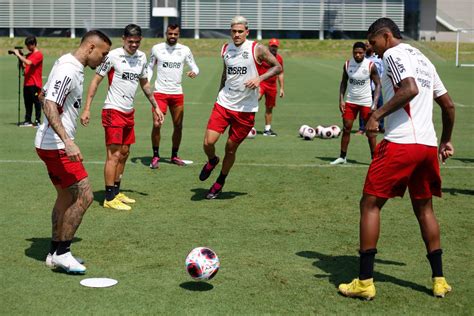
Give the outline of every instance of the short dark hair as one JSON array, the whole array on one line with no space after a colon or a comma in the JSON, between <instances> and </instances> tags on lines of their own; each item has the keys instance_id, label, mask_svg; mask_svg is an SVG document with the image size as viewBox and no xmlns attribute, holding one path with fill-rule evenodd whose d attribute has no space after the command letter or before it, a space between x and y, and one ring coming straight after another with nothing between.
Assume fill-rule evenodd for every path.
<instances>
[{"instance_id":1,"label":"short dark hair","mask_svg":"<svg viewBox=\"0 0 474 316\"><path fill-rule=\"evenodd\" d=\"M109 37L104 33L99 30L90 30L83 36L81 40L81 44L86 40L92 37L97 36L109 45L110 45L111 47L112 43Z\"/></svg>"},{"instance_id":2,"label":"short dark hair","mask_svg":"<svg viewBox=\"0 0 474 316\"><path fill-rule=\"evenodd\" d=\"M36 47L37 43L37 40L35 36L31 35L26 37L24 42L26 46L27 45L35 45Z\"/></svg>"},{"instance_id":3,"label":"short dark hair","mask_svg":"<svg viewBox=\"0 0 474 316\"><path fill-rule=\"evenodd\" d=\"M381 30L385 28L386 28L392 33L394 37L398 39L402 39L401 31L395 22L389 18L380 18L373 22L372 24L369 28L368 31L368 35L374 35Z\"/></svg>"},{"instance_id":4,"label":"short dark hair","mask_svg":"<svg viewBox=\"0 0 474 316\"><path fill-rule=\"evenodd\" d=\"M180 28L179 24L171 24L166 27L172 30L176 30L174 29Z\"/></svg>"},{"instance_id":5,"label":"short dark hair","mask_svg":"<svg viewBox=\"0 0 474 316\"><path fill-rule=\"evenodd\" d=\"M365 52L366 50L366 46L363 42L357 41L359 42L355 42L353 46L353 50L357 49L355 48L360 48L364 50Z\"/></svg>"},{"instance_id":6,"label":"short dark hair","mask_svg":"<svg viewBox=\"0 0 474 316\"><path fill-rule=\"evenodd\" d=\"M141 27L135 24L130 24L125 27L123 34L124 37L130 37L137 36L141 37L142 36L142 32Z\"/></svg>"}]
</instances>

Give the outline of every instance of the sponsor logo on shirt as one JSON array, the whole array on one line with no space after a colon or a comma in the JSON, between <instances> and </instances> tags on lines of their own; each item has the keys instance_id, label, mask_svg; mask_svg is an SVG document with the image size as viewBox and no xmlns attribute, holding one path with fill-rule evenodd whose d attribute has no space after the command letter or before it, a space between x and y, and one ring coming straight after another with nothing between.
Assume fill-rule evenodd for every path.
<instances>
[{"instance_id":1,"label":"sponsor logo on shirt","mask_svg":"<svg viewBox=\"0 0 474 316\"><path fill-rule=\"evenodd\" d=\"M177 69L181 68L181 63L177 62L163 62L163 66L161 67L166 68L170 68Z\"/></svg>"},{"instance_id":2,"label":"sponsor logo on shirt","mask_svg":"<svg viewBox=\"0 0 474 316\"><path fill-rule=\"evenodd\" d=\"M81 107L81 104L82 100L80 97L79 99L75 99L77 100L73 103L73 107L77 109Z\"/></svg>"},{"instance_id":3,"label":"sponsor logo on shirt","mask_svg":"<svg viewBox=\"0 0 474 316\"><path fill-rule=\"evenodd\" d=\"M360 80L351 78L349 81L351 83L349 84L361 86L365 85L366 80L365 82L365 80Z\"/></svg>"},{"instance_id":4,"label":"sponsor logo on shirt","mask_svg":"<svg viewBox=\"0 0 474 316\"><path fill-rule=\"evenodd\" d=\"M122 73L122 78L123 80L136 81L139 79L139 74L135 73L125 72Z\"/></svg>"},{"instance_id":5,"label":"sponsor logo on shirt","mask_svg":"<svg viewBox=\"0 0 474 316\"><path fill-rule=\"evenodd\" d=\"M247 67L242 67L239 66L235 67L227 67L227 74L230 75L234 75L236 74L243 75L247 74Z\"/></svg>"}]
</instances>

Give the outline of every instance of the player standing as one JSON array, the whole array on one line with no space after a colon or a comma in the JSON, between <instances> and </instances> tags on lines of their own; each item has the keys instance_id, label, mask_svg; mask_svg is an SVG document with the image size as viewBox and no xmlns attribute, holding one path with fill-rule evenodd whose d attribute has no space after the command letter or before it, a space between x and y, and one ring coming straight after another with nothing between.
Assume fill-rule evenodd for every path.
<instances>
[{"instance_id":1,"label":"player standing","mask_svg":"<svg viewBox=\"0 0 474 316\"><path fill-rule=\"evenodd\" d=\"M111 42L107 36L99 31L89 31L84 36L79 47L74 53L64 55L57 60L52 69L44 89L43 109L45 117L36 134L35 145L38 155L45 163L51 180L57 192L57 197L52 213L52 236L51 247L46 259L46 266L51 267L60 267L70 273L85 273L86 267L79 263L71 254L70 245L86 211L93 200L93 195L86 171L82 163L83 158L79 148L74 142L78 117L82 99L84 75L84 67L88 66L93 69L99 65L110 50Z\"/></svg>"},{"instance_id":2,"label":"player standing","mask_svg":"<svg viewBox=\"0 0 474 316\"><path fill-rule=\"evenodd\" d=\"M88 125L90 118L90 108L98 87L104 77L108 75L109 83L108 92L102 112L102 124L105 130L105 137L107 158L104 166L105 192L104 208L112 208L118 210L132 210L128 204L132 204L136 201L119 191L126 162L130 152L130 146L135 143L134 122L134 116L135 110L133 105L137 88L139 84L153 108L154 125L158 126L162 124L163 116L154 99L147 77L147 64L146 55L139 50L142 37L142 32L140 26L134 24L130 24L125 27L122 38L124 47L116 48L110 52L103 63L98 68L88 90L85 108L81 117L81 122L84 126Z\"/></svg>"},{"instance_id":3,"label":"player standing","mask_svg":"<svg viewBox=\"0 0 474 316\"><path fill-rule=\"evenodd\" d=\"M377 243L380 231L380 211L388 199L397 196L403 196L408 186L413 209L418 221L427 251L427 255L432 271L434 297L444 297L451 289L443 275L439 226L433 210L432 195L441 196L441 181L438 156L443 162L455 152L450 140L454 123L455 110L453 103L433 65L418 49L401 42L401 34L399 28L390 18L380 18L371 25L368 31L368 39L377 55L383 57L385 73L381 79L386 103L374 112L366 124L367 133L377 133L380 120L386 116L384 140L378 144L374 157L368 171L360 204L360 266L359 277L348 284L339 284L339 291L347 296L371 299L376 293L373 278L374 263ZM439 148L437 151L437 139L432 119L433 107L433 98L441 106L443 127Z\"/></svg>"},{"instance_id":4,"label":"player standing","mask_svg":"<svg viewBox=\"0 0 474 316\"><path fill-rule=\"evenodd\" d=\"M255 114L258 110L259 84L263 81L280 73L282 69L277 60L266 47L256 42L247 40L249 33L247 19L242 16L237 16L232 19L231 26L231 32L232 42L224 45L221 52L224 64L218 95L209 119L204 139L203 149L209 160L204 166L198 178L202 181L206 180L219 162L219 158L215 153L215 144L229 125L229 136L226 143L225 152L221 173L206 195L206 199L215 199L222 190L227 176L235 161L237 149L254 125ZM256 66L265 60L271 66L266 73L259 75Z\"/></svg>"},{"instance_id":5,"label":"player standing","mask_svg":"<svg viewBox=\"0 0 474 316\"><path fill-rule=\"evenodd\" d=\"M332 165L347 163L346 157L353 123L359 112L365 122L368 120L371 110L375 109L380 93L380 80L376 66L365 57L366 48L364 42L356 42L353 46L353 58L346 61L343 67L343 73L340 85L339 100L339 108L342 114L343 122L343 134L341 138L341 149L339 158L331 162ZM371 155L372 157L376 144L376 135L371 134L367 134ZM371 84L372 80L375 85L374 97L372 99ZM344 102L344 96L347 90L346 100Z\"/></svg>"},{"instance_id":6,"label":"player standing","mask_svg":"<svg viewBox=\"0 0 474 316\"><path fill-rule=\"evenodd\" d=\"M184 96L181 82L185 63L192 69L185 74L190 78L195 78L199 73L199 69L195 62L190 49L186 46L178 43L180 32L180 27L176 24L172 24L167 27L166 36L166 42L155 45L152 49L148 69L148 79L150 82L153 76L153 71L156 64L157 70L157 75L155 85L154 97L162 112L166 114L168 106L169 107L173 123L172 148L171 163L175 164L179 166L184 166L185 162L178 156L179 149L182 137L182 129L184 114ZM155 169L159 168L159 164L160 158L159 149L161 137L161 126L153 126L151 136L153 151L153 156L150 168Z\"/></svg>"},{"instance_id":7,"label":"player standing","mask_svg":"<svg viewBox=\"0 0 474 316\"><path fill-rule=\"evenodd\" d=\"M273 108L276 106L277 84L277 78L279 84L280 90L279 97L282 98L284 97L284 84L283 63L283 59L279 53L278 55L278 49L280 45L279 40L275 38L271 38L269 42L268 47L269 51L274 55L282 67L282 72L277 76L270 77L269 79L265 80L260 83L260 93L259 100L265 95L265 125L263 135L266 136L278 136L271 128ZM271 66L264 61L257 67L259 75L265 73Z\"/></svg>"}]
</instances>

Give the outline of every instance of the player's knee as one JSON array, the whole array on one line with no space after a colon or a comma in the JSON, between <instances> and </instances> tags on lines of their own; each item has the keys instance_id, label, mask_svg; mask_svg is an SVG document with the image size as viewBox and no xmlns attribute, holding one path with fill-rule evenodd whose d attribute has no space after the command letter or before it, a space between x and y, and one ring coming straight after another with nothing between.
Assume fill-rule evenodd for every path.
<instances>
[{"instance_id":1,"label":"player's knee","mask_svg":"<svg viewBox=\"0 0 474 316\"><path fill-rule=\"evenodd\" d=\"M181 131L183 127L183 126L182 122L178 122L180 123L175 123L173 124L174 128L174 130L178 130Z\"/></svg>"}]
</instances>

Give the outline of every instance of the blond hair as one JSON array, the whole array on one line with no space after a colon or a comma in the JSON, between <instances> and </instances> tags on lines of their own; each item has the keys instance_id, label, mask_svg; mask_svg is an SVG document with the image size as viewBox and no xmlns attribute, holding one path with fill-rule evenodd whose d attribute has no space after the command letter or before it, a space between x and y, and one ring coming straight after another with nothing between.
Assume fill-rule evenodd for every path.
<instances>
[{"instance_id":1,"label":"blond hair","mask_svg":"<svg viewBox=\"0 0 474 316\"><path fill-rule=\"evenodd\" d=\"M247 19L243 16L236 16L232 19L231 24L231 28L233 25L240 24L244 25L247 30L248 28L248 23Z\"/></svg>"}]
</instances>

